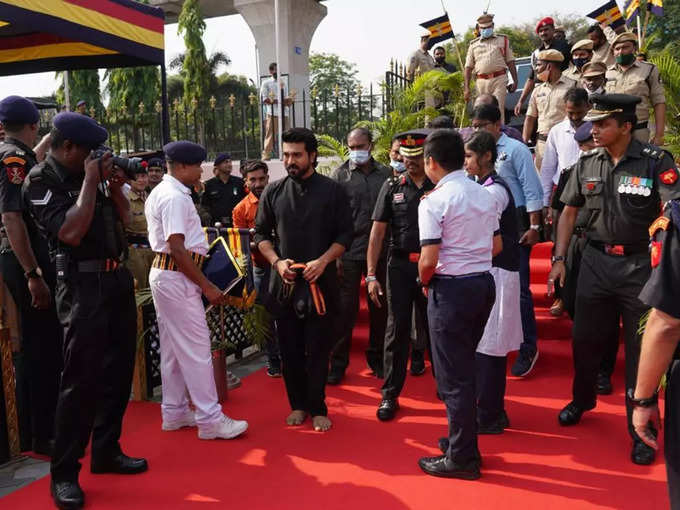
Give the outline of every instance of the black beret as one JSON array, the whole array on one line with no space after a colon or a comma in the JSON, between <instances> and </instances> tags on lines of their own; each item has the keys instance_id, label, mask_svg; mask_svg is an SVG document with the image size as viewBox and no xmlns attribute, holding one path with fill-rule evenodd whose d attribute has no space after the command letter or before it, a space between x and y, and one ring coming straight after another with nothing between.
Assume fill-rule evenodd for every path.
<instances>
[{"instance_id":1,"label":"black beret","mask_svg":"<svg viewBox=\"0 0 680 510\"><path fill-rule=\"evenodd\" d=\"M90 117L74 112L63 112L56 115L53 119L53 125L65 138L78 145L95 148L104 143L108 137L108 133L106 129Z\"/></svg>"},{"instance_id":2,"label":"black beret","mask_svg":"<svg viewBox=\"0 0 680 510\"><path fill-rule=\"evenodd\" d=\"M164 168L164 163L162 159L160 158L152 158L148 160L148 168Z\"/></svg>"},{"instance_id":3,"label":"black beret","mask_svg":"<svg viewBox=\"0 0 680 510\"><path fill-rule=\"evenodd\" d=\"M170 142L163 147L164 152L169 160L186 164L192 164L201 163L206 160L207 153L204 147L198 144L188 141L177 141L175 142Z\"/></svg>"},{"instance_id":4,"label":"black beret","mask_svg":"<svg viewBox=\"0 0 680 510\"><path fill-rule=\"evenodd\" d=\"M16 124L36 124L39 120L39 113L33 102L21 96L12 95L5 98L0 102L0 122Z\"/></svg>"},{"instance_id":5,"label":"black beret","mask_svg":"<svg viewBox=\"0 0 680 510\"><path fill-rule=\"evenodd\" d=\"M216 157L214 161L214 165L218 165L224 161L231 160L231 155L228 153L219 153Z\"/></svg>"}]
</instances>

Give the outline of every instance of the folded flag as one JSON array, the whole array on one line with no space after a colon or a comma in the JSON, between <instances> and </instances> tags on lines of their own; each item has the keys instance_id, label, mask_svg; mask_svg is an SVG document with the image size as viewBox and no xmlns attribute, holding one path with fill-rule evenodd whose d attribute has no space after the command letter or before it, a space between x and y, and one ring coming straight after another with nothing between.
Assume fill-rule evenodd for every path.
<instances>
[{"instance_id":1,"label":"folded flag","mask_svg":"<svg viewBox=\"0 0 680 510\"><path fill-rule=\"evenodd\" d=\"M435 44L454 37L451 24L447 13L442 16L420 24L422 27L427 29L430 33L430 47Z\"/></svg>"},{"instance_id":2,"label":"folded flag","mask_svg":"<svg viewBox=\"0 0 680 510\"><path fill-rule=\"evenodd\" d=\"M639 13L640 4L640 0L626 0L623 11L624 16L626 25L630 26L630 25L634 23L636 17Z\"/></svg>"},{"instance_id":3,"label":"folded flag","mask_svg":"<svg viewBox=\"0 0 680 510\"><path fill-rule=\"evenodd\" d=\"M664 16L663 0L647 0L647 9L653 14L657 16Z\"/></svg>"},{"instance_id":4,"label":"folded flag","mask_svg":"<svg viewBox=\"0 0 680 510\"><path fill-rule=\"evenodd\" d=\"M613 29L617 29L625 24L623 16L615 0L611 0L594 11L588 14L587 17L594 19L603 24L608 25Z\"/></svg>"}]
</instances>

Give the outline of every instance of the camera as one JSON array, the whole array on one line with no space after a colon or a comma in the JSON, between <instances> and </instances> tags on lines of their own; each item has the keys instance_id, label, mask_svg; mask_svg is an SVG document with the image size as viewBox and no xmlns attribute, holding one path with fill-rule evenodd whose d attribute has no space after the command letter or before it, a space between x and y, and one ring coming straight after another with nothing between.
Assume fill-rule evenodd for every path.
<instances>
[{"instance_id":1,"label":"camera","mask_svg":"<svg viewBox=\"0 0 680 510\"><path fill-rule=\"evenodd\" d=\"M128 179L135 180L137 174L144 169L141 158L125 158L113 155L113 165L122 170ZM94 151L94 158L100 158L107 152L113 152L109 147L101 146Z\"/></svg>"}]
</instances>

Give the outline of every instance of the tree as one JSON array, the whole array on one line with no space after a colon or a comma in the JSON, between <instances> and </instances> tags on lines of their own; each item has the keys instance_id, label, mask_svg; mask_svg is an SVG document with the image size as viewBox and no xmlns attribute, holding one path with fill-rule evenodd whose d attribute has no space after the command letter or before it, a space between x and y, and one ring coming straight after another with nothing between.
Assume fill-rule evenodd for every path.
<instances>
[{"instance_id":1,"label":"tree","mask_svg":"<svg viewBox=\"0 0 680 510\"><path fill-rule=\"evenodd\" d=\"M651 15L649 19L648 29L646 35L657 34L657 36L651 45L651 50L659 50L663 48L665 44L669 42L669 50L676 56L680 57L680 0L667 0L663 2L664 12L664 16L662 17ZM646 6L641 6L641 13L645 13Z\"/></svg>"},{"instance_id":2,"label":"tree","mask_svg":"<svg viewBox=\"0 0 680 510\"><path fill-rule=\"evenodd\" d=\"M356 77L358 71L356 68L356 64L348 62L340 58L337 54L329 53L311 53L309 60L310 80L312 89L315 87L320 90L333 90L337 84L341 90L355 89L360 82Z\"/></svg>"},{"instance_id":3,"label":"tree","mask_svg":"<svg viewBox=\"0 0 680 510\"><path fill-rule=\"evenodd\" d=\"M81 100L85 100L89 108L94 108L97 114L101 114L104 109L101 99L100 84L99 75L97 70L77 70L68 72L69 84L69 97L71 108L75 109L77 102ZM65 97L63 79L63 72L59 71L56 76L61 76L62 82L56 92L57 103L65 105Z\"/></svg>"},{"instance_id":4,"label":"tree","mask_svg":"<svg viewBox=\"0 0 680 510\"><path fill-rule=\"evenodd\" d=\"M188 107L193 99L203 105L207 100L206 93L209 86L209 69L202 37L206 27L198 0L185 0L178 18L178 34L183 35L186 51L182 62L184 91L184 104Z\"/></svg>"},{"instance_id":5,"label":"tree","mask_svg":"<svg viewBox=\"0 0 680 510\"><path fill-rule=\"evenodd\" d=\"M220 78L217 73L220 66L229 66L231 61L227 54L223 52L214 52L206 60L207 85L204 92L208 98L214 95L217 99L218 90L220 86ZM180 53L171 60L168 67L172 70L178 71L182 85L186 82L187 71L185 69L187 57L187 53ZM173 82L173 93L176 94L176 86ZM175 95L172 99L179 96Z\"/></svg>"}]
</instances>

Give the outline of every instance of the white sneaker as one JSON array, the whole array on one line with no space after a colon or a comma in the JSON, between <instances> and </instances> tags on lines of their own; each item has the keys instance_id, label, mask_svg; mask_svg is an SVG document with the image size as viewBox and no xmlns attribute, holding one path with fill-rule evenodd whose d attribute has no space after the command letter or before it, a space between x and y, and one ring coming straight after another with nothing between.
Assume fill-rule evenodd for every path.
<instances>
[{"instance_id":1,"label":"white sneaker","mask_svg":"<svg viewBox=\"0 0 680 510\"><path fill-rule=\"evenodd\" d=\"M223 415L222 419L215 423L200 427L199 426L198 435L199 439L204 439L208 440L213 439L232 439L244 433L248 428L248 422L243 420L235 420L225 415Z\"/></svg>"},{"instance_id":2,"label":"white sneaker","mask_svg":"<svg viewBox=\"0 0 680 510\"><path fill-rule=\"evenodd\" d=\"M162 431L172 431L180 429L184 427L192 427L196 426L195 416L192 411L187 411L184 415L177 419L173 420L163 420L162 427Z\"/></svg>"}]
</instances>

